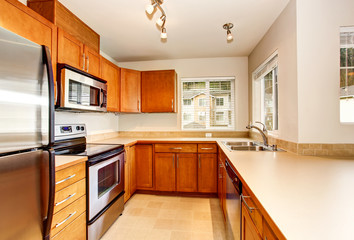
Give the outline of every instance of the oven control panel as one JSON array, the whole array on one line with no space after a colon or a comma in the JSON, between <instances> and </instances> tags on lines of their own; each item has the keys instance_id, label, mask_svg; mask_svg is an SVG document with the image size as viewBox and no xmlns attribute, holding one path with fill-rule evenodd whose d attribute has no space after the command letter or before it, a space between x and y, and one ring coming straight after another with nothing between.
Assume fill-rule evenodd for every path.
<instances>
[{"instance_id":1,"label":"oven control panel","mask_svg":"<svg viewBox=\"0 0 354 240\"><path fill-rule=\"evenodd\" d=\"M55 127L55 140L59 140L75 138L82 137L86 137L86 128L85 124L56 124Z\"/></svg>"}]
</instances>

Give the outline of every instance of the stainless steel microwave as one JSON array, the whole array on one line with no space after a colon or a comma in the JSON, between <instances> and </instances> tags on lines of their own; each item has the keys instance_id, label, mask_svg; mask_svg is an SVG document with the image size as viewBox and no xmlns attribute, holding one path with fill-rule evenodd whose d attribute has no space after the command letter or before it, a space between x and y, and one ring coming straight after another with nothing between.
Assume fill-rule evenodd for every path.
<instances>
[{"instance_id":1,"label":"stainless steel microwave","mask_svg":"<svg viewBox=\"0 0 354 240\"><path fill-rule=\"evenodd\" d=\"M64 109L76 111L96 111L105 112L107 109L107 86L106 81L94 76L68 65L64 64L58 64L57 83L57 100L56 109Z\"/></svg>"}]
</instances>

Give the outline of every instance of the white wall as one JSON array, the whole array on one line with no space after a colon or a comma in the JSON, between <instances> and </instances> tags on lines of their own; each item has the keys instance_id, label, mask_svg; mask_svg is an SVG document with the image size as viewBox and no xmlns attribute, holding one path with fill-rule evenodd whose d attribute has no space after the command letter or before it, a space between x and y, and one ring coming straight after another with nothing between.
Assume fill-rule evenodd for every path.
<instances>
[{"instance_id":1,"label":"white wall","mask_svg":"<svg viewBox=\"0 0 354 240\"><path fill-rule=\"evenodd\" d=\"M178 96L180 99L180 79L184 77L232 76L236 77L235 91L236 108L236 125L235 130L240 131L244 131L248 121L248 78L247 74L248 65L248 61L247 57L233 57L231 58L214 58L192 59L159 60L155 61L127 62L123 62L119 63L119 66L138 70L152 70L175 69L178 75ZM175 114L171 113L151 114L121 114L119 117L119 131L181 131L180 102L179 103L179 112Z\"/></svg>"},{"instance_id":2,"label":"white wall","mask_svg":"<svg viewBox=\"0 0 354 240\"><path fill-rule=\"evenodd\" d=\"M313 0L297 0L297 17L298 67L298 92L299 114L299 142L308 143L354 143L354 124L348 125L340 124L339 97L339 78L340 74L339 67L339 26L354 26L354 0L331 1Z\"/></svg>"},{"instance_id":3,"label":"white wall","mask_svg":"<svg viewBox=\"0 0 354 240\"><path fill-rule=\"evenodd\" d=\"M252 85L252 73L273 53L278 49L278 88L279 98L278 102L279 112L279 127L278 138L290 141L297 142L298 138L298 121L297 86L297 55L296 51L297 47L296 36L296 1L290 1L288 5L274 23L263 38L249 56L249 83L250 95L251 97ZM249 100L251 109L252 109L252 99L250 96ZM250 109L250 114L253 113Z\"/></svg>"},{"instance_id":4,"label":"white wall","mask_svg":"<svg viewBox=\"0 0 354 240\"><path fill-rule=\"evenodd\" d=\"M112 113L78 113L58 111L55 114L55 124L72 124L85 123L86 125L88 135L104 133L110 132L114 132L118 131L118 116Z\"/></svg>"}]
</instances>

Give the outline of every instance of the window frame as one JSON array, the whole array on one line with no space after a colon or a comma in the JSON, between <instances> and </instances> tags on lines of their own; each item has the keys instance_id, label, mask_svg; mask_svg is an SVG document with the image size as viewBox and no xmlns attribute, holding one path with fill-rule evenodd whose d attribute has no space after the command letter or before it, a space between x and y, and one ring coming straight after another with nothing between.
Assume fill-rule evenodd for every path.
<instances>
[{"instance_id":1,"label":"window frame","mask_svg":"<svg viewBox=\"0 0 354 240\"><path fill-rule=\"evenodd\" d=\"M180 88L181 90L179 96L180 101L183 102L183 84L187 82L205 82L205 88L208 93L200 92L206 94L204 99L208 102L203 106L199 107L205 108L207 108L205 118L207 124L206 128L183 128L183 104L181 110L181 130L184 131L235 131L236 121L236 108L235 110L236 102L236 93L235 89L236 83L236 77L231 76L229 77L203 77L191 78L185 77L187 78L181 78L180 83ZM217 82L220 81L230 81L230 92L231 100L229 100L227 109L221 110L214 109L214 111L224 111L231 112L231 117L230 114L224 114L224 118L230 119L231 124L225 127L224 126L220 127L216 126L211 126L211 121L210 117L212 110L211 106L212 102L211 102L209 93L211 89L209 83L212 82ZM224 105L219 107L226 107L225 102L225 98L222 97L224 102ZM199 100L198 99L198 104L193 104L199 106ZM198 114L196 110L193 111ZM199 121L199 114L198 119Z\"/></svg>"},{"instance_id":2,"label":"window frame","mask_svg":"<svg viewBox=\"0 0 354 240\"><path fill-rule=\"evenodd\" d=\"M273 91L273 110L274 108L273 114L273 130L269 130L267 129L270 134L274 136L277 136L279 132L279 90L278 67L279 67L278 60L278 51L273 52L265 61L260 64L252 74L252 122L261 121L259 122L265 123L264 91L265 90L263 78L271 72L273 72L273 77L272 84L273 90L276 89L276 91ZM277 74L274 74L275 70ZM275 125L277 129L274 129ZM259 89L257 89L257 84ZM258 93L259 95L257 99Z\"/></svg>"}]
</instances>

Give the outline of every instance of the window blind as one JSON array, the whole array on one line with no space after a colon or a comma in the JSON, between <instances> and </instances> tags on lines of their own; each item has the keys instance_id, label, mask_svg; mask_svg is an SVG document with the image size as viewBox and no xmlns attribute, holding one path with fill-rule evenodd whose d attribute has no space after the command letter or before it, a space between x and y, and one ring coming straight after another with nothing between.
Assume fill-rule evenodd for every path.
<instances>
[{"instance_id":1,"label":"window blind","mask_svg":"<svg viewBox=\"0 0 354 240\"><path fill-rule=\"evenodd\" d=\"M182 110L182 130L205 130L212 129L210 130L234 129L235 116L234 111L235 102L234 97L234 85L235 77L227 77L219 78L215 77L213 78L182 78L181 96Z\"/></svg>"}]
</instances>

